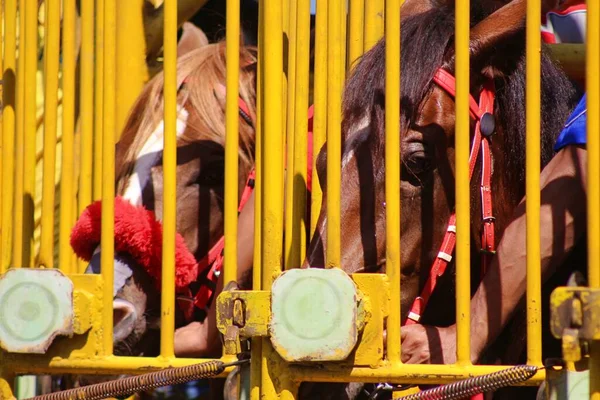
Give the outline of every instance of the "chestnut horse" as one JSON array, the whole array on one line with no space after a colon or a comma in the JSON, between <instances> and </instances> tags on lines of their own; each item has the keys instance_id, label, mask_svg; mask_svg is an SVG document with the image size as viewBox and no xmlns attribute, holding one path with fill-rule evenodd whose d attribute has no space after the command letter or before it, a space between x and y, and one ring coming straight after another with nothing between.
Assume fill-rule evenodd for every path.
<instances>
[{"instance_id":1,"label":"chestnut horse","mask_svg":"<svg viewBox=\"0 0 600 400\"><path fill-rule=\"evenodd\" d=\"M406 321L414 301L423 291L448 229L448 222L455 205L455 100L453 94L433 79L440 68L454 76L454 36L455 22L454 1L408 1L402 7L401 50L401 158L401 319ZM366 272L385 272L385 45L383 38L357 64L346 84L343 102L341 181L341 267L346 273ZM525 190L525 30L526 0L515 0L511 2L471 1L470 60L470 92L477 103L482 92L492 81L495 88L495 102L492 111L495 121L495 130L489 144L492 156L491 181L495 238L499 240ZM542 52L541 111L541 166L545 165L553 155L553 144L576 100L573 87L563 72L548 56L546 49ZM451 260L440 279L418 323L446 327L455 321L455 266ZM482 238L482 207L480 199L481 155L475 154L476 161L471 184L471 225L472 295L480 279ZM323 207L303 267L323 267L326 245L327 214L325 208L327 192L325 184L327 148L323 147L317 159L317 169L323 192ZM524 307L507 330L519 328L498 340L502 348L487 357L488 362L500 361L507 364L522 362L525 337ZM360 393L356 385L332 384L304 384L301 388L302 398L329 398L352 398ZM471 116L471 141L475 140L476 120Z\"/></svg>"},{"instance_id":2,"label":"chestnut horse","mask_svg":"<svg viewBox=\"0 0 600 400\"><path fill-rule=\"evenodd\" d=\"M145 228L149 222L158 225L162 217L163 191L162 161L163 129L163 76L161 72L148 83L134 105L116 148L116 202L115 243L117 243L115 256L114 351L116 355L153 356L158 354L158 346L160 319L160 271L142 268L135 254L119 251L119 242L142 237L145 233L135 228ZM178 96L176 196L177 200L177 217L176 226L179 237L178 247L187 251L183 258L190 271L176 270L176 282L195 281L199 272L196 265L223 236L223 222L225 119L225 42L209 44L188 52L179 58L177 69ZM252 48L241 47L240 54L241 71L239 97L245 106L239 122L239 191L241 195L254 162L255 74L255 52ZM95 248L87 272L99 272L100 251L97 240L100 203L88 207L73 230L72 245L79 256ZM206 356L218 356L221 348L218 333L214 327L209 347ZM142 218L151 217L153 221L119 220L117 216L130 213ZM190 322L177 306L176 327ZM214 306L204 316L210 324L214 325ZM125 223L130 225L130 232L120 229ZM155 238L143 238L153 245L162 243L151 242ZM99 211L94 216L97 220L89 217L93 210ZM95 240L84 241L93 235ZM153 235L158 232L145 232Z\"/></svg>"}]
</instances>

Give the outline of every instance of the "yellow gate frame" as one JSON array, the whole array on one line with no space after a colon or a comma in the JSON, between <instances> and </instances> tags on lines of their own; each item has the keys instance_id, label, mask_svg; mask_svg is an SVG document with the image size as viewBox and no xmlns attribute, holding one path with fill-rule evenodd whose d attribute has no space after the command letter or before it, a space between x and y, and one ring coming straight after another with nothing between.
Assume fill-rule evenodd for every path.
<instances>
[{"instance_id":1,"label":"yellow gate frame","mask_svg":"<svg viewBox=\"0 0 600 400\"><path fill-rule=\"evenodd\" d=\"M290 234L301 221L306 198L303 185L288 185L284 191L283 130L288 136L287 183L299 176L306 180L306 115L308 104L309 1L260 0L256 202L254 291L236 293L258 308L257 322L268 320L272 284L284 271L300 265L308 238ZM470 363L469 242L469 198L468 171L464 163L456 164L457 264L457 363L453 365L406 365L400 362L400 257L399 144L397 135L386 133L387 274L353 275L352 279L370 303L371 322L388 318L387 359L374 356L378 338L363 338L357 345L355 364L333 363L317 368L284 362L266 335L252 336L251 398L294 398L300 381L343 382L351 380L428 384L445 383L506 368L502 366L475 366ZM163 285L160 357L114 357L112 336L113 224L102 224L102 276L76 274L68 247L68 234L75 215L61 212L59 264L72 286L70 338L58 337L45 354L0 353L0 396L12 398L11 381L16 375L49 373L136 374L153 369L193 364L204 360L174 358L174 301L175 195L167 195L164 202ZM314 155L327 140L328 220L326 266L333 269L340 265L340 173L341 93L347 68L385 32L386 38L386 132L399 132L400 0L350 0L347 22L343 0L319 0L317 6L314 97L315 101ZM23 250L33 238L32 205L21 199L34 195L32 167L35 163L34 139L25 132L35 132L36 15L36 0L19 0L19 7L26 12L17 14L17 0L5 0L2 12L4 24L2 152L1 274L12 268L31 266L29 253ZM118 126L115 93L119 61L116 0L82 0L83 25L96 14L95 31L84 26L82 38L82 81L81 112L82 146L79 194L63 173L60 209L81 211L93 198L102 197L104 218L109 221L114 217L114 148L101 143L114 143ZM529 0L527 14L527 211L528 241L527 246L528 364L541 366L540 263L539 216L539 171L540 83L540 0ZM176 42L177 0L164 0L165 119L164 191L175 194ZM53 267L54 158L57 79L46 79L44 125L44 173L41 236L38 267ZM592 112L588 124L588 239L590 287L600 288L600 163L599 114ZM224 280L235 280L237 223L237 97L227 96L225 263ZM63 89L64 95L62 172L74 164L75 0L63 0ZM469 1L457 1L456 46L457 77L457 132L468 131ZM600 101L600 13L598 1L588 3L586 78L588 105L597 111ZM227 0L227 93L238 93L239 55L239 1ZM47 0L45 75L58 76L59 35L58 22L60 0ZM581 71L582 47L556 46L555 54L573 71ZM594 343L590 365L590 394L600 399L600 344ZM311 229L315 226L322 195L314 174ZM457 135L457 158L469 158L468 135ZM17 59L17 16L26 38ZM380 324L356 321L360 327L380 334ZM288 39L288 68L284 69L283 37ZM542 370L527 384L539 384L546 376ZM96 54L96 65L89 61ZM267 169L269 184L264 184ZM219 318L226 320L224 309Z\"/></svg>"}]
</instances>

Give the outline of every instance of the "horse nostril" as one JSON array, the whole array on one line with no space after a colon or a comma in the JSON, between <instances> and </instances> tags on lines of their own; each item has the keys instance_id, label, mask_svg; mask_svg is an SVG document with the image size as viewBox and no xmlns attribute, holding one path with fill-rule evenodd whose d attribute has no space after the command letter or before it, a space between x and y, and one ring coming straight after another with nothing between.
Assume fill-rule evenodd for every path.
<instances>
[{"instance_id":1,"label":"horse nostril","mask_svg":"<svg viewBox=\"0 0 600 400\"><path fill-rule=\"evenodd\" d=\"M124 339L132 332L137 316L137 312L133 304L126 300L120 299L115 299L113 302L113 340L116 342Z\"/></svg>"}]
</instances>

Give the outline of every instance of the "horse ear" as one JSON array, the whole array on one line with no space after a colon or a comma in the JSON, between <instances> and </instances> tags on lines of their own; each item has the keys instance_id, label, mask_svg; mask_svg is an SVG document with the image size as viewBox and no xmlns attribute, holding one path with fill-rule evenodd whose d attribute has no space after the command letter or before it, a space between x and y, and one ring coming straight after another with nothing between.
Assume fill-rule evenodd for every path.
<instances>
[{"instance_id":1,"label":"horse ear","mask_svg":"<svg viewBox=\"0 0 600 400\"><path fill-rule=\"evenodd\" d=\"M407 17L425 12L437 6L439 6L432 1L414 0L405 0L401 6L400 11L401 9L401 18ZM453 0L447 0L448 3Z\"/></svg>"},{"instance_id":2,"label":"horse ear","mask_svg":"<svg viewBox=\"0 0 600 400\"><path fill-rule=\"evenodd\" d=\"M470 30L470 49L471 63L474 69L478 69L491 77L504 74L508 69L514 68L515 63L522 57L525 44L524 33L526 17L527 0L513 0L508 2L504 0L491 0L484 3L484 7L492 7L495 11ZM541 0L542 15L558 6L560 0Z\"/></svg>"},{"instance_id":3,"label":"horse ear","mask_svg":"<svg viewBox=\"0 0 600 400\"><path fill-rule=\"evenodd\" d=\"M197 49L205 46L209 44L209 42L204 32L194 24L189 22L185 22L182 27L183 32L178 44L178 57L180 57L187 53Z\"/></svg>"},{"instance_id":4,"label":"horse ear","mask_svg":"<svg viewBox=\"0 0 600 400\"><path fill-rule=\"evenodd\" d=\"M527 0L514 0L490 15L471 29L470 51L472 59L476 59L487 55L495 49L498 44L502 43L514 37L517 32L521 31L525 23L525 15L527 4Z\"/></svg>"}]
</instances>

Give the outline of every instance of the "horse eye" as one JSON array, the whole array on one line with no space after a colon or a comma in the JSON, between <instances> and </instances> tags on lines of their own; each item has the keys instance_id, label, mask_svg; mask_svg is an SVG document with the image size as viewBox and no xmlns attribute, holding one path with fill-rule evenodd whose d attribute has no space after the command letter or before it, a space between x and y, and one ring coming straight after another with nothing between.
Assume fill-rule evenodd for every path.
<instances>
[{"instance_id":1,"label":"horse eye","mask_svg":"<svg viewBox=\"0 0 600 400\"><path fill-rule=\"evenodd\" d=\"M198 178L198 183L202 186L218 186L224 184L224 167L223 163L218 162L210 165L203 169Z\"/></svg>"},{"instance_id":2,"label":"horse eye","mask_svg":"<svg viewBox=\"0 0 600 400\"><path fill-rule=\"evenodd\" d=\"M432 162L431 158L428 156L426 152L422 151L418 151L410 154L407 160L406 165L413 173L418 174L426 171L430 169Z\"/></svg>"},{"instance_id":3,"label":"horse eye","mask_svg":"<svg viewBox=\"0 0 600 400\"><path fill-rule=\"evenodd\" d=\"M413 143L408 143L402 156L402 165L401 178L417 185L421 185L426 174L433 169L434 159L432 152L425 143L419 142L411 142Z\"/></svg>"}]
</instances>

